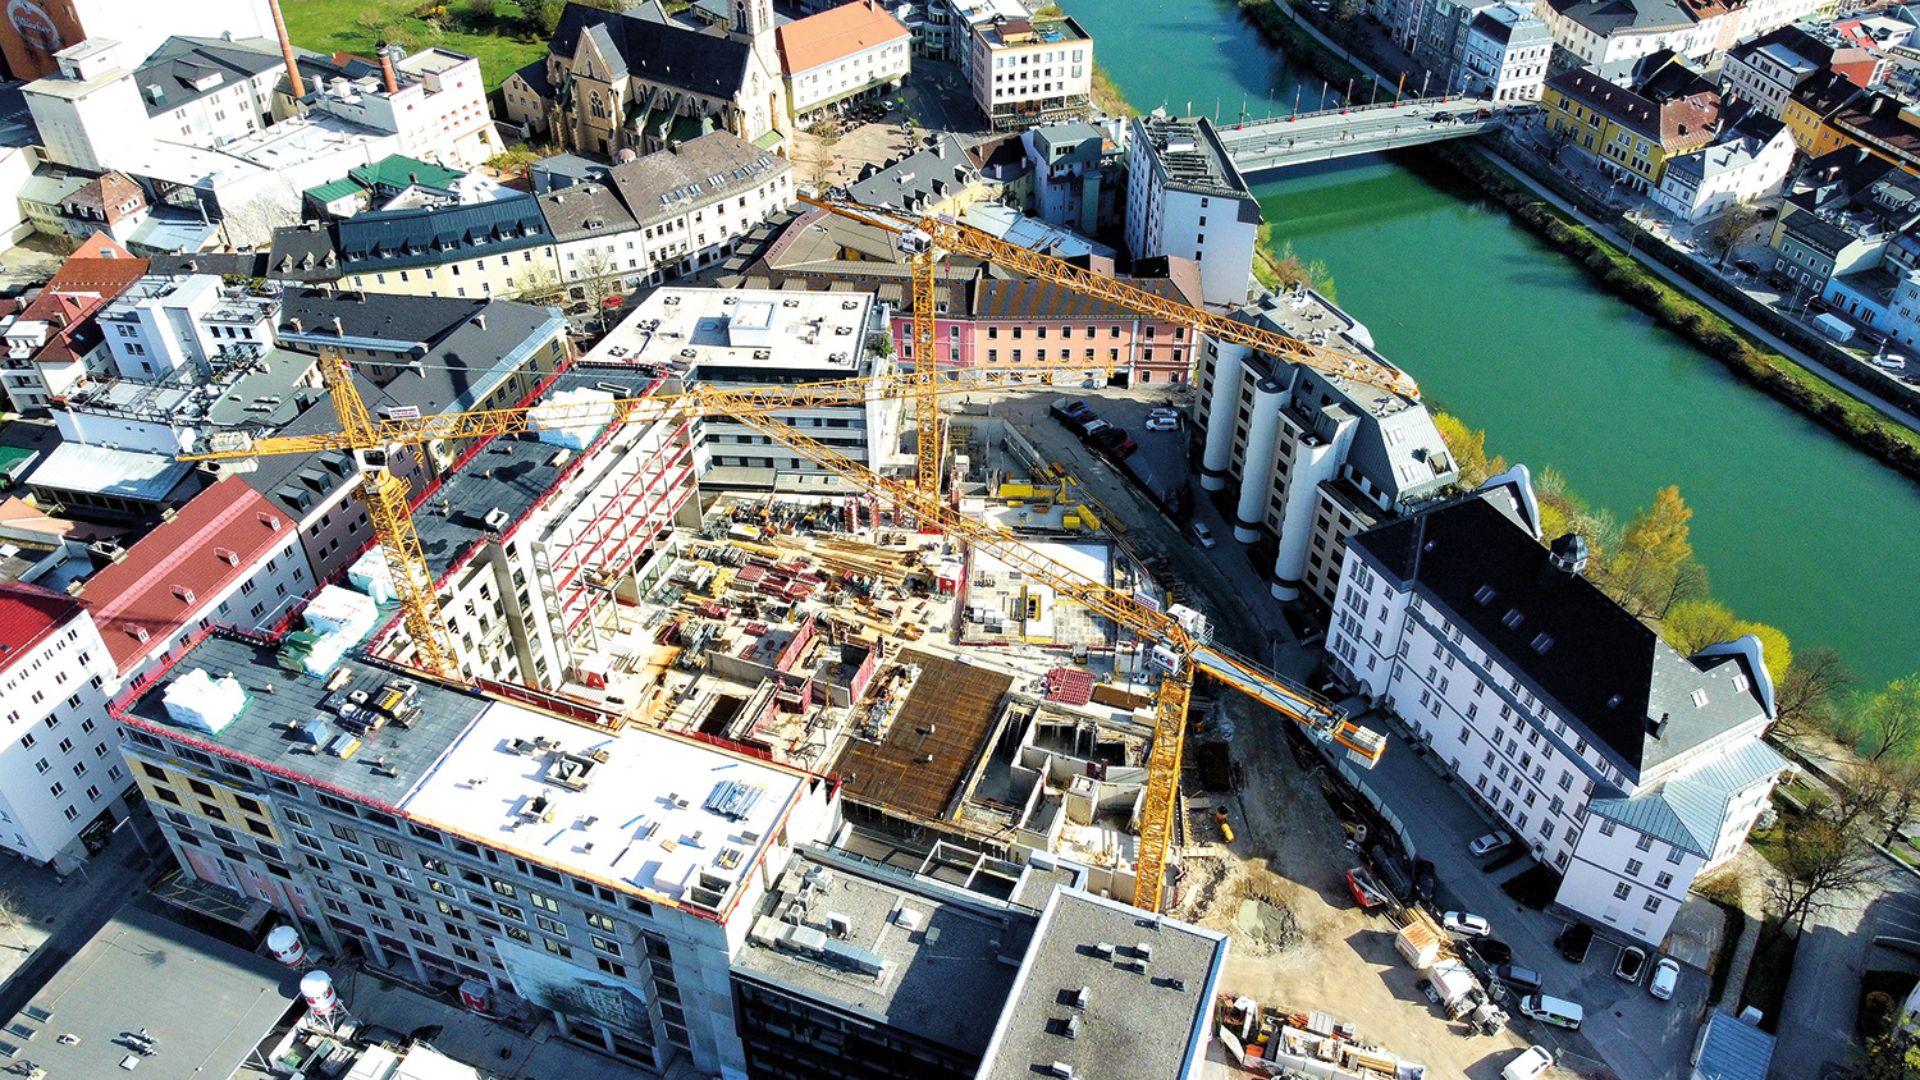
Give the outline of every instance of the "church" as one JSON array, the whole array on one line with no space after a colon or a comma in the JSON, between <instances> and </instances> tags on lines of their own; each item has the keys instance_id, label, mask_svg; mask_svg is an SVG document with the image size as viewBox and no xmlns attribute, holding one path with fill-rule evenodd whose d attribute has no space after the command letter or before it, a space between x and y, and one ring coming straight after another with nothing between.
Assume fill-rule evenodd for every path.
<instances>
[{"instance_id":1,"label":"church","mask_svg":"<svg viewBox=\"0 0 1920 1080\"><path fill-rule=\"evenodd\" d=\"M782 150L787 113L771 0L730 0L727 23L696 29L665 18L656 2L617 13L580 3L568 3L551 39L548 56L515 72L503 86L507 119L574 152L623 159L622 150L642 156L722 129L765 150Z\"/></svg>"}]
</instances>

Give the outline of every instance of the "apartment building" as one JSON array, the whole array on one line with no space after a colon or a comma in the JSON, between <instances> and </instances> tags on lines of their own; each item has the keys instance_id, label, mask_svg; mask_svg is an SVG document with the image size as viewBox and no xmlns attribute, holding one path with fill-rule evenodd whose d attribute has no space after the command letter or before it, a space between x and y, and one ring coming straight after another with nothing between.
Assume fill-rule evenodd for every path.
<instances>
[{"instance_id":1,"label":"apartment building","mask_svg":"<svg viewBox=\"0 0 1920 1080\"><path fill-rule=\"evenodd\" d=\"M1682 656L1585 579L1586 541L1570 534L1543 546L1529 481L1523 467L1495 479L1485 491L1350 537L1326 657L1336 676L1394 713L1487 811L1563 877L1555 903L1594 923L1658 947L1696 877L1735 855L1787 764L1760 737L1774 715L1774 694L1757 639L1747 637Z\"/></svg>"},{"instance_id":2,"label":"apartment building","mask_svg":"<svg viewBox=\"0 0 1920 1080\"><path fill-rule=\"evenodd\" d=\"M57 397L84 379L93 363L103 362L106 349L95 315L146 272L148 261L136 258L106 235L97 233L78 247L32 301L16 314L0 319L0 334L5 343L4 371L0 376L12 411L44 415Z\"/></svg>"},{"instance_id":3,"label":"apartment building","mask_svg":"<svg viewBox=\"0 0 1920 1080\"><path fill-rule=\"evenodd\" d=\"M1136 259L1167 256L1193 260L1201 269L1203 298L1206 304L1238 306L1247 300L1251 284L1251 267L1262 217L1260 207L1207 118L1176 119L1157 109L1152 115L1133 118L1129 151L1125 235L1128 249Z\"/></svg>"},{"instance_id":4,"label":"apartment building","mask_svg":"<svg viewBox=\"0 0 1920 1080\"><path fill-rule=\"evenodd\" d=\"M119 43L109 38L95 38L67 47L56 54L58 70L21 88L49 162L97 173L138 156L151 142L147 113L133 76L124 66Z\"/></svg>"},{"instance_id":5,"label":"apartment building","mask_svg":"<svg viewBox=\"0 0 1920 1080\"><path fill-rule=\"evenodd\" d=\"M1071 228L1089 237L1104 231L1105 227L1118 219L1122 208L1116 205L1118 195L1124 185L1124 158L1119 135L1084 122L1035 126L1020 135L1033 181L1032 212L1043 221Z\"/></svg>"},{"instance_id":6,"label":"apartment building","mask_svg":"<svg viewBox=\"0 0 1920 1080\"><path fill-rule=\"evenodd\" d=\"M907 28L876 0L854 0L779 26L776 32L789 122L803 127L828 112L875 97L883 97L898 89L911 70L911 35Z\"/></svg>"},{"instance_id":7,"label":"apartment building","mask_svg":"<svg viewBox=\"0 0 1920 1080\"><path fill-rule=\"evenodd\" d=\"M869 292L800 293L768 290L722 290L667 287L650 294L586 357L589 363L646 367L686 385L746 387L886 375L895 369L890 355L875 347L888 340L888 312ZM700 453L705 484L762 487L827 480L820 467L750 426L726 416L708 416L701 425ZM800 410L778 415L807 435L879 472L898 461L901 402L893 400Z\"/></svg>"},{"instance_id":8,"label":"apartment building","mask_svg":"<svg viewBox=\"0 0 1920 1080\"><path fill-rule=\"evenodd\" d=\"M274 92L287 73L277 40L268 37L233 39L171 36L134 68L133 77L146 110L150 129L157 137L206 146L220 146L263 130L274 122Z\"/></svg>"},{"instance_id":9,"label":"apartment building","mask_svg":"<svg viewBox=\"0 0 1920 1080\"><path fill-rule=\"evenodd\" d=\"M315 585L293 522L238 478L230 477L198 493L175 514L144 535L82 585L77 594L86 603L123 685L138 685L176 656L195 638L215 626L260 633L279 624L307 599Z\"/></svg>"},{"instance_id":10,"label":"apartment building","mask_svg":"<svg viewBox=\"0 0 1920 1080\"><path fill-rule=\"evenodd\" d=\"M4 688L8 719L5 742L0 745L0 847L36 863L49 863L63 873L85 855L84 833L96 831L104 820L108 829L125 806L120 797L129 782L106 709L107 698L119 688L119 672L86 606L68 595L28 583L0 582L0 687Z\"/></svg>"},{"instance_id":11,"label":"apartment building","mask_svg":"<svg viewBox=\"0 0 1920 1080\"><path fill-rule=\"evenodd\" d=\"M1590 70L1574 70L1547 79L1543 95L1548 129L1567 146L1593 161L1602 171L1644 194L1659 188L1670 159L1713 145L1721 125L1721 97L1718 89L1673 58L1664 54L1641 66L1633 89L1618 86Z\"/></svg>"},{"instance_id":12,"label":"apartment building","mask_svg":"<svg viewBox=\"0 0 1920 1080\"><path fill-rule=\"evenodd\" d=\"M280 307L278 296L226 284L212 273L176 277L143 276L103 308L97 317L114 372L123 380L158 381L190 367L193 373L211 375L216 364L258 357L274 343L274 330Z\"/></svg>"},{"instance_id":13,"label":"apartment building","mask_svg":"<svg viewBox=\"0 0 1920 1080\"><path fill-rule=\"evenodd\" d=\"M145 193L128 177L116 171L110 171L87 182L61 201L59 208L69 235L84 238L100 231L120 243L128 242L139 227L148 220L149 208Z\"/></svg>"},{"instance_id":14,"label":"apartment building","mask_svg":"<svg viewBox=\"0 0 1920 1080\"><path fill-rule=\"evenodd\" d=\"M1658 188L1652 192L1654 204L1682 219L1697 222L1716 216L1737 205L1756 203L1779 194L1789 178L1796 156L1794 142L1785 125L1755 109L1723 128L1717 141L1707 148L1670 159Z\"/></svg>"},{"instance_id":15,"label":"apartment building","mask_svg":"<svg viewBox=\"0 0 1920 1080\"><path fill-rule=\"evenodd\" d=\"M1728 51L1719 74L1725 89L1775 119L1784 119L1788 100L1799 86L1822 72L1832 71L1861 89L1878 81L1884 62L1867 49L1837 44L1817 37L1796 26L1786 26L1741 43Z\"/></svg>"},{"instance_id":16,"label":"apartment building","mask_svg":"<svg viewBox=\"0 0 1920 1080\"><path fill-rule=\"evenodd\" d=\"M996 17L973 27L967 69L974 101L993 132L1018 131L1035 125L1090 119L1094 109L1091 95L1094 64L1094 41L1073 18Z\"/></svg>"},{"instance_id":17,"label":"apartment building","mask_svg":"<svg viewBox=\"0 0 1920 1080\"><path fill-rule=\"evenodd\" d=\"M1458 481L1458 469L1423 403L1230 344L1203 338L1196 356L1196 423L1203 440L1201 485L1208 492L1237 488L1234 536L1248 545L1270 536L1278 540L1270 591L1281 601L1308 597L1329 605L1337 594L1342 563L1341 545L1348 536L1403 514ZM1367 355L1382 364L1364 327L1314 293L1297 291L1281 297L1265 296L1237 317L1301 339Z\"/></svg>"},{"instance_id":18,"label":"apartment building","mask_svg":"<svg viewBox=\"0 0 1920 1080\"><path fill-rule=\"evenodd\" d=\"M348 361L363 385L363 397L372 409L414 409L425 415L513 406L527 400L570 356L565 318L553 309L501 300L403 297L374 293L340 293L304 290L285 294L276 335L283 348L311 353L334 352ZM427 444L425 465L434 477L445 473L472 445L470 439Z\"/></svg>"},{"instance_id":19,"label":"apartment building","mask_svg":"<svg viewBox=\"0 0 1920 1080\"><path fill-rule=\"evenodd\" d=\"M180 864L201 880L268 903L332 951L350 950L418 982L466 992L488 1012L513 1004L551 1017L560 1035L648 1069L663 1069L678 1056L711 1073L741 1066L727 968L750 929L746 917L800 845L824 839L838 815L832 786L822 779L654 732L569 722L497 698L458 691L351 658L334 692L314 680L285 680L268 645L212 636L184 656L163 685L127 704L122 743ZM284 731L295 725L332 746L342 738L365 748L343 754L306 750ZM238 716L212 695L190 696L200 679L210 679L247 703ZM383 712L350 706L346 693L378 694ZM563 844L546 840L555 826L573 834Z\"/></svg>"},{"instance_id":20,"label":"apartment building","mask_svg":"<svg viewBox=\"0 0 1920 1080\"><path fill-rule=\"evenodd\" d=\"M965 366L1082 360L1090 371L1099 368L1128 385L1182 385L1192 376L1192 333L1183 325L1146 317L1121 307L1085 297L1053 284L1026 278L984 278L975 285L968 319L953 323L960 349L945 361ZM1163 260L1172 273L1157 277L1113 275L1119 280L1186 304L1198 304L1201 270L1185 260ZM901 356L910 360L912 348L910 319L896 321Z\"/></svg>"},{"instance_id":21,"label":"apartment building","mask_svg":"<svg viewBox=\"0 0 1920 1080\"><path fill-rule=\"evenodd\" d=\"M1834 71L1823 71L1801 81L1788 95L1782 116L1801 153L1815 160L1848 144L1838 130L1827 123L1828 119L1844 106L1865 94L1864 90L1845 74Z\"/></svg>"},{"instance_id":22,"label":"apartment building","mask_svg":"<svg viewBox=\"0 0 1920 1080\"><path fill-rule=\"evenodd\" d=\"M288 280L337 282L341 287L374 292L443 297L523 296L531 300L586 299L582 281L620 288L652 284L711 265L728 255L754 227L794 201L790 164L786 158L755 147L724 132L715 132L607 169L603 178L532 196L513 195L490 201L364 213L330 224L312 222L277 230L267 273Z\"/></svg>"},{"instance_id":23,"label":"apartment building","mask_svg":"<svg viewBox=\"0 0 1920 1080\"><path fill-rule=\"evenodd\" d=\"M1638 60L1667 50L1694 62L1709 62L1736 42L1761 35L1803 19L1819 7L1818 0L1762 0L1736 5L1700 0L1653 0L1629 4L1612 3L1607 0L1547 0L1538 10L1560 47L1580 64L1610 79L1624 76Z\"/></svg>"},{"instance_id":24,"label":"apartment building","mask_svg":"<svg viewBox=\"0 0 1920 1080\"><path fill-rule=\"evenodd\" d=\"M1462 76L1458 84L1464 92L1502 102L1539 101L1555 45L1550 32L1532 9L1508 1L1480 6L1468 24L1462 58Z\"/></svg>"}]
</instances>

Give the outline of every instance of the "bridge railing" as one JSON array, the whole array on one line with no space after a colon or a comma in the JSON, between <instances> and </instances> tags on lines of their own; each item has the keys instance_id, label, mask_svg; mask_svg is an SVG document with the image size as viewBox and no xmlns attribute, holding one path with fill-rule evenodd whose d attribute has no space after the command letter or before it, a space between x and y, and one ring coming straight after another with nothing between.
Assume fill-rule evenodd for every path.
<instances>
[{"instance_id":1,"label":"bridge railing","mask_svg":"<svg viewBox=\"0 0 1920 1080\"><path fill-rule=\"evenodd\" d=\"M1412 110L1417 111L1445 111L1451 108L1471 109L1490 108L1495 104L1492 99L1460 97L1452 98L1428 98L1404 99L1398 102L1382 102L1365 105L1332 108L1282 116L1265 117L1241 122L1230 127L1222 125L1218 128L1222 141L1228 141L1234 133L1267 126L1284 125L1338 115L1353 115Z\"/></svg>"}]
</instances>

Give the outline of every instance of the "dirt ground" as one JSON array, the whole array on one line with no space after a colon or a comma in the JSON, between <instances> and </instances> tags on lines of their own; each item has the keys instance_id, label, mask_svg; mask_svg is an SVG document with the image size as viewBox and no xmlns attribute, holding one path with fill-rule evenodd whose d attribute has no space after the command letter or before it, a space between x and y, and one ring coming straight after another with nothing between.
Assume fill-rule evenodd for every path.
<instances>
[{"instance_id":1,"label":"dirt ground","mask_svg":"<svg viewBox=\"0 0 1920 1080\"><path fill-rule=\"evenodd\" d=\"M1361 1038L1428 1066L1430 1076L1492 1078L1525 1042L1509 1029L1489 1037L1467 1034L1422 997L1414 985L1419 975L1404 964L1393 947L1393 925L1386 916L1362 913L1347 891L1343 872L1356 861L1346 847L1346 832L1320 793L1318 765L1311 774L1302 768L1273 719L1258 723L1247 706L1229 699L1235 727L1235 759L1247 768L1246 782L1238 793L1213 798L1226 806L1237 838L1231 845L1212 847L1224 857L1183 859L1176 914L1234 938L1221 988L1225 993L1250 996L1264 1004L1320 1011L1355 1025ZM1288 906L1298 923L1300 942L1280 953L1247 936L1236 923L1242 900L1249 896Z\"/></svg>"},{"instance_id":2,"label":"dirt ground","mask_svg":"<svg viewBox=\"0 0 1920 1080\"><path fill-rule=\"evenodd\" d=\"M901 128L897 112L893 111L887 120L854 127L837 136L824 138L804 130L796 133L792 141L792 158L799 184L823 189L847 183L857 177L864 166L902 157L908 153L908 141Z\"/></svg>"}]
</instances>

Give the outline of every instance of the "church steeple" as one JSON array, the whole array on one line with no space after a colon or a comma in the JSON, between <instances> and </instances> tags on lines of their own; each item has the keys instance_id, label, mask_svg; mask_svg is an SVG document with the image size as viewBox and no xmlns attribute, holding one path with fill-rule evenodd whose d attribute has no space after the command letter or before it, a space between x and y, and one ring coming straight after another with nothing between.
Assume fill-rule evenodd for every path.
<instances>
[{"instance_id":1,"label":"church steeple","mask_svg":"<svg viewBox=\"0 0 1920 1080\"><path fill-rule=\"evenodd\" d=\"M731 30L733 35L751 42L757 42L763 34L771 36L776 28L770 0L731 0Z\"/></svg>"}]
</instances>

